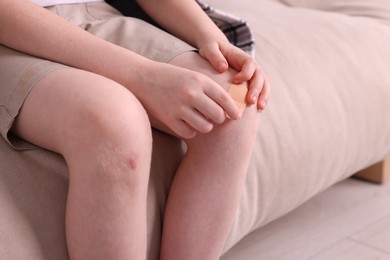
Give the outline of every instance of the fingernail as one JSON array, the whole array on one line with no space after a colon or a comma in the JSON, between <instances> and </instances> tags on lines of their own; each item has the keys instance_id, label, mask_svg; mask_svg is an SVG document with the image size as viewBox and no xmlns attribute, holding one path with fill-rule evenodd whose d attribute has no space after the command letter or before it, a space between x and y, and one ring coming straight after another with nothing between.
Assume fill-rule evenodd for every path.
<instances>
[{"instance_id":1,"label":"fingernail","mask_svg":"<svg viewBox=\"0 0 390 260\"><path fill-rule=\"evenodd\" d=\"M225 69L227 67L227 63L222 61L222 63L221 61L218 65L218 69L221 70Z\"/></svg>"},{"instance_id":2,"label":"fingernail","mask_svg":"<svg viewBox=\"0 0 390 260\"><path fill-rule=\"evenodd\" d=\"M253 94L252 97L252 99L255 103L257 99L257 94Z\"/></svg>"},{"instance_id":3,"label":"fingernail","mask_svg":"<svg viewBox=\"0 0 390 260\"><path fill-rule=\"evenodd\" d=\"M266 105L266 104L267 103L264 102L260 103L260 105L259 110L262 111L265 109Z\"/></svg>"}]
</instances>

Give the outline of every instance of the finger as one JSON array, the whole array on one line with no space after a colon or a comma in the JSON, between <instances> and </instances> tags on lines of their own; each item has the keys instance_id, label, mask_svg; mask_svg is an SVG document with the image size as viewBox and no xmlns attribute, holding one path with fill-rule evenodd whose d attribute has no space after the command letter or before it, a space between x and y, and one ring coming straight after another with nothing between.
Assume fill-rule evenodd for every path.
<instances>
[{"instance_id":1,"label":"finger","mask_svg":"<svg viewBox=\"0 0 390 260\"><path fill-rule=\"evenodd\" d=\"M238 48L234 47L235 48L229 48L228 51L224 49L221 49L221 52L224 53L224 56L227 57L228 62L231 67L239 72L233 78L233 83L234 83L238 84L249 80L252 76L257 66L258 66L256 60L252 57L250 56L242 50Z\"/></svg>"},{"instance_id":2,"label":"finger","mask_svg":"<svg viewBox=\"0 0 390 260\"><path fill-rule=\"evenodd\" d=\"M183 115L182 120L184 121L197 132L206 133L210 132L213 128L213 124L209 121L201 114L195 109L188 109Z\"/></svg>"},{"instance_id":3,"label":"finger","mask_svg":"<svg viewBox=\"0 0 390 260\"><path fill-rule=\"evenodd\" d=\"M256 62L253 61L255 60L249 59L247 60L246 60L240 69L236 69L239 71L233 78L233 82L237 84L250 80L258 67Z\"/></svg>"},{"instance_id":4,"label":"finger","mask_svg":"<svg viewBox=\"0 0 390 260\"><path fill-rule=\"evenodd\" d=\"M172 124L172 130L175 134L181 138L188 139L194 138L197 134L198 132L182 120L175 120Z\"/></svg>"},{"instance_id":5,"label":"finger","mask_svg":"<svg viewBox=\"0 0 390 260\"><path fill-rule=\"evenodd\" d=\"M262 89L261 93L258 100L258 109L260 110L264 110L268 102L270 94L270 83L267 77L265 77L264 85Z\"/></svg>"},{"instance_id":6,"label":"finger","mask_svg":"<svg viewBox=\"0 0 390 260\"><path fill-rule=\"evenodd\" d=\"M219 47L217 44L213 44L213 45L203 48L200 51L200 55L204 58L208 60L209 62L213 67L215 69L219 72L225 72L228 68L229 66L227 61L219 49Z\"/></svg>"},{"instance_id":7,"label":"finger","mask_svg":"<svg viewBox=\"0 0 390 260\"><path fill-rule=\"evenodd\" d=\"M255 104L258 100L259 96L262 91L262 90L264 83L265 80L263 72L259 69L257 70L256 70L252 78L249 83L249 88L247 96L247 100L248 104Z\"/></svg>"},{"instance_id":8,"label":"finger","mask_svg":"<svg viewBox=\"0 0 390 260\"><path fill-rule=\"evenodd\" d=\"M210 84L210 87L209 87L204 90L206 95L209 97L221 107L228 116L232 119L238 119L239 117L239 111L234 101L226 91L219 85L214 82L211 82L215 84Z\"/></svg>"},{"instance_id":9,"label":"finger","mask_svg":"<svg viewBox=\"0 0 390 260\"><path fill-rule=\"evenodd\" d=\"M194 105L195 108L206 118L213 122L218 124L222 124L225 120L226 116L222 108L213 100L206 96L205 98L199 98Z\"/></svg>"}]
</instances>

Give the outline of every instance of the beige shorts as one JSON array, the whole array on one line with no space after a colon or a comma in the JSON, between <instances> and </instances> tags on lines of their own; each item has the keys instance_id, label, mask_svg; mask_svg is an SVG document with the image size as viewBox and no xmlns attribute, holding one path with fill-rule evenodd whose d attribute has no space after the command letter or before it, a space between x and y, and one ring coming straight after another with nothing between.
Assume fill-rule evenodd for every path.
<instances>
[{"instance_id":1,"label":"beige shorts","mask_svg":"<svg viewBox=\"0 0 390 260\"><path fill-rule=\"evenodd\" d=\"M130 17L124 17L120 13L104 2L92 3L59 5L46 8L76 25L108 41L126 48L150 59L161 62L167 62L179 54L194 50L194 48L169 34L149 24L137 19ZM48 61L12 50L0 44L0 133L13 147L22 148L27 148L31 147L21 140L13 136L9 132L16 117L23 103L33 86L44 76L53 70L66 66L61 64Z\"/></svg>"}]
</instances>

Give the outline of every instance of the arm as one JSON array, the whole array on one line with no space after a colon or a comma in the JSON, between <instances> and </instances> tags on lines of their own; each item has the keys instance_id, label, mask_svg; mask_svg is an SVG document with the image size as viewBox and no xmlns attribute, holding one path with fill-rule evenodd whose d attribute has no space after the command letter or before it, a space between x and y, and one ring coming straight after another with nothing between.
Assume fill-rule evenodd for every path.
<instances>
[{"instance_id":1,"label":"arm","mask_svg":"<svg viewBox=\"0 0 390 260\"><path fill-rule=\"evenodd\" d=\"M257 103L259 110L264 109L269 97L269 83L263 72L255 60L244 52L230 44L225 36L220 30L204 12L196 2L195 0L162 0L158 1L152 0L137 0L138 4L143 8L147 14L168 31L185 41L199 49L199 54L210 62L210 63L218 72L224 72L230 66L239 72L232 79L233 83L241 83L245 81L249 81L249 90L247 96L247 104L253 104Z\"/></svg>"},{"instance_id":2,"label":"arm","mask_svg":"<svg viewBox=\"0 0 390 260\"><path fill-rule=\"evenodd\" d=\"M101 75L111 79L121 84L130 90L141 102L151 117L156 118L170 128L177 134L185 138L193 137L197 132L205 133L211 131L210 124L222 122L219 116L225 112L233 119L238 119L238 111L233 101L219 85L204 75L171 65L155 62L147 59L128 50L105 41L75 26L58 16L26 0L0 0L0 43L13 49L35 56L50 60ZM199 110L206 111L201 122L195 119ZM206 102L207 108L202 107Z\"/></svg>"},{"instance_id":3,"label":"arm","mask_svg":"<svg viewBox=\"0 0 390 260\"><path fill-rule=\"evenodd\" d=\"M225 36L203 11L195 0L163 0L159 1L149 0L137 0L138 4L160 25L179 38L194 46L199 48L203 43L205 41L212 39L222 42L228 42Z\"/></svg>"},{"instance_id":4,"label":"arm","mask_svg":"<svg viewBox=\"0 0 390 260\"><path fill-rule=\"evenodd\" d=\"M39 57L57 62L81 69L93 72L110 78L124 85L134 88L137 86L136 82L140 82L142 77L141 73L147 65L148 60L136 54L94 36L78 27L71 24L60 17L26 0L2 0L0 3L0 43L13 49ZM133 73L128 73L130 67Z\"/></svg>"}]
</instances>

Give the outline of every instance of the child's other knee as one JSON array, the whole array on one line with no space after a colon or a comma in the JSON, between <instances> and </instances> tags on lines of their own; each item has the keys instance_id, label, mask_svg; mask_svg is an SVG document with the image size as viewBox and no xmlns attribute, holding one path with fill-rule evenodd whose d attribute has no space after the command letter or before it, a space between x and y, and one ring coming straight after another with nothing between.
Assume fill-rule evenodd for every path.
<instances>
[{"instance_id":1,"label":"child's other knee","mask_svg":"<svg viewBox=\"0 0 390 260\"><path fill-rule=\"evenodd\" d=\"M259 114L255 106L250 106L246 108L241 119L237 120L226 119L224 123L216 126L214 128L210 133L204 134L198 134L195 138L187 140L186 141L188 149L200 149L204 151L208 151L208 149L222 149L222 150L235 148L242 155L250 153L255 145L259 124Z\"/></svg>"},{"instance_id":2,"label":"child's other knee","mask_svg":"<svg viewBox=\"0 0 390 260\"><path fill-rule=\"evenodd\" d=\"M214 139L222 141L232 142L232 140L240 140L241 144L252 142L254 142L259 124L259 114L255 105L248 105L244 111L242 117L238 120L234 120L226 119L224 123L219 125L215 125L212 131L208 134L202 134L192 139L186 140L189 146L197 145L197 143L202 143L197 140L204 140L206 136L213 136ZM230 67L226 72L222 73L217 72L210 64L210 63L195 52L187 52L189 53L184 53L174 58L171 62L172 64L199 72L211 78L228 92L232 84L232 80L237 71Z\"/></svg>"}]
</instances>

